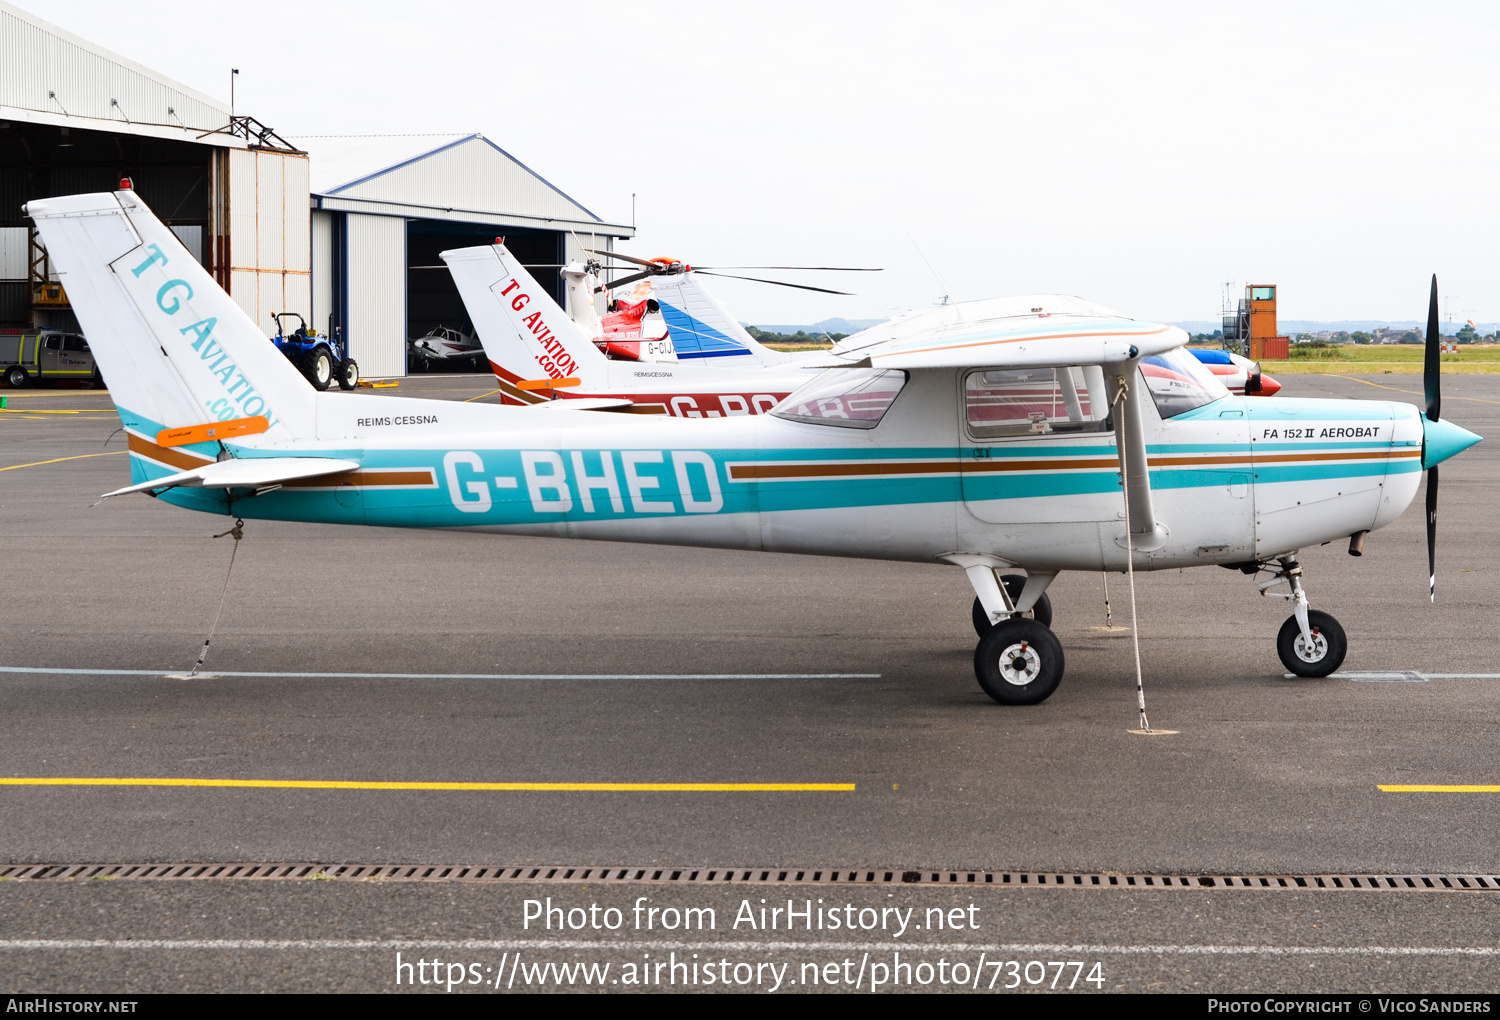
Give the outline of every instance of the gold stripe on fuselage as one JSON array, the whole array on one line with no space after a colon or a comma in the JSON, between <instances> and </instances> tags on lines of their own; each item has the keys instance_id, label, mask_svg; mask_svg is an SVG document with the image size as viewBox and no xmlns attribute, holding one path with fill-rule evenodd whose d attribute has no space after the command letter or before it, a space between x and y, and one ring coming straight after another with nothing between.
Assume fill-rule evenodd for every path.
<instances>
[{"instance_id":1,"label":"gold stripe on fuselage","mask_svg":"<svg viewBox=\"0 0 1500 1020\"><path fill-rule=\"evenodd\" d=\"M982 474L1001 472L1050 472L1070 470L1119 470L1116 457L1025 457L1007 458L1003 457L925 461L872 461L829 463L816 462L768 463L738 463L729 465L729 477L733 481L868 477L901 475ZM1339 461L1397 460L1420 457L1420 449L1318 452L1287 454L1223 455L1156 455L1148 458L1151 469L1241 466L1250 471L1255 465Z\"/></svg>"}]
</instances>

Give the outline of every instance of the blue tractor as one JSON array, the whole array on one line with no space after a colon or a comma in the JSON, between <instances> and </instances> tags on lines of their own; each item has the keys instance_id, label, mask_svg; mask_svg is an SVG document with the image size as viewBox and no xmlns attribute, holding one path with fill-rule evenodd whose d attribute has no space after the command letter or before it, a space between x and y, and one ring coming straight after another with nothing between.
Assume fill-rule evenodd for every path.
<instances>
[{"instance_id":1,"label":"blue tractor","mask_svg":"<svg viewBox=\"0 0 1500 1020\"><path fill-rule=\"evenodd\" d=\"M326 391L335 378L342 390L354 390L359 380L358 364L348 355L347 341L336 328L330 333L320 334L308 328L300 313L283 312L272 315L279 330L272 342L307 378L316 390ZM299 325L288 333L285 319L295 318Z\"/></svg>"}]
</instances>

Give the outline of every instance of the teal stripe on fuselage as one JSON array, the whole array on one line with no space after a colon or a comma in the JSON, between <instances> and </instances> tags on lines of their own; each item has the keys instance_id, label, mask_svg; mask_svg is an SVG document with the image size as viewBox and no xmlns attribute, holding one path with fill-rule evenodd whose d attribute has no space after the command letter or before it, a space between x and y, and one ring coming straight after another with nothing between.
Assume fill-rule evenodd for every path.
<instances>
[{"instance_id":1,"label":"teal stripe on fuselage","mask_svg":"<svg viewBox=\"0 0 1500 1020\"><path fill-rule=\"evenodd\" d=\"M545 477L535 494L528 486L520 449L470 450L483 464L478 471L465 461L450 474L444 465L446 449L330 448L296 450L303 455L353 458L365 469L425 469L434 473L435 488L279 489L254 498L238 489L231 500L222 490L178 488L162 494L162 500L192 510L251 518L413 527L471 527L702 516L685 508L670 450L660 450L662 462L637 465L642 501L672 505L670 509L638 509L631 496L619 450L609 451L624 508L615 511L608 490L592 489L594 511L586 511L569 450L532 452L562 454L562 479ZM711 513L724 514L1094 495L1120 492L1115 468L1049 470L1039 464L1034 472L975 472L959 477L960 464L974 460L974 447L861 447L704 450L715 466L720 504ZM1151 455L1243 455L1246 465L1161 467L1152 471L1153 489L1215 488L1251 471L1252 453L1357 451L1383 448L1380 443L1320 443L1310 451L1305 444L1164 443L1150 447ZM872 461L951 463L952 474L730 480L730 465ZM1376 460L1337 464L1313 463L1254 465L1254 475L1262 483L1379 475L1418 469L1416 463ZM988 446L989 463L1065 458L1114 458L1114 446L1107 442L1031 442ZM244 458L286 456L291 451L229 444L231 451ZM559 482L567 487L569 510L535 509L533 495L559 503ZM601 451L583 450L588 474L602 472ZM172 472L133 456L134 465L156 478ZM687 467L692 487L706 486L701 466ZM700 507L712 502L712 492L705 488L688 494ZM213 457L218 444L197 444L201 455ZM500 488L495 478L515 478L515 488ZM151 435L151 422L136 427Z\"/></svg>"}]
</instances>

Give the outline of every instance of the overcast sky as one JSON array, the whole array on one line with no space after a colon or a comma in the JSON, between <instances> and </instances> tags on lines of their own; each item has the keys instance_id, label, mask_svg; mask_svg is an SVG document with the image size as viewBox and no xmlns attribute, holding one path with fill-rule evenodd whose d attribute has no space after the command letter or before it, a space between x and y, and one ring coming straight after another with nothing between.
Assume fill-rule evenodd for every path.
<instances>
[{"instance_id":1,"label":"overcast sky","mask_svg":"<svg viewBox=\"0 0 1500 1020\"><path fill-rule=\"evenodd\" d=\"M718 280L712 286L744 321L796 324L835 315L859 319L932 304L944 291L966 299L1035 292L1072 292L1144 319L1214 319L1226 281L1279 283L1282 317L1301 319L1424 318L1429 274L1436 271L1457 317L1500 321L1500 250L1497 217L1500 5L1481 3L967 3L562 3L269 0L128 5L114 0L17 0L35 15L224 100L230 66L241 68L236 105L287 135L480 131L606 220L628 221L635 191L639 239L621 250L708 265L788 263L885 266L882 274L808 274L803 280L861 292L849 299ZM912 237L946 282L933 278Z\"/></svg>"}]
</instances>

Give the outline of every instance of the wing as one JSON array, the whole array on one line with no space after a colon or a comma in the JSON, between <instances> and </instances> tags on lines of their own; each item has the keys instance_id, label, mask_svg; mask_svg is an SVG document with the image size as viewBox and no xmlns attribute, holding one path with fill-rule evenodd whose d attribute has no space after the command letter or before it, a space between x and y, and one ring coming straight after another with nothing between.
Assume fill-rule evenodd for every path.
<instances>
[{"instance_id":1,"label":"wing","mask_svg":"<svg viewBox=\"0 0 1500 1020\"><path fill-rule=\"evenodd\" d=\"M1023 324L1010 323L999 327L973 327L933 331L923 335L879 341L855 347L838 347L826 357L799 363L799 367L868 367L902 369L983 367L1020 368L1118 364L1172 350L1188 342L1188 334L1174 326L1117 319L1070 317L1060 320L1034 319Z\"/></svg>"}]
</instances>

